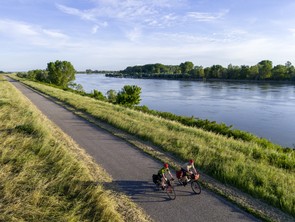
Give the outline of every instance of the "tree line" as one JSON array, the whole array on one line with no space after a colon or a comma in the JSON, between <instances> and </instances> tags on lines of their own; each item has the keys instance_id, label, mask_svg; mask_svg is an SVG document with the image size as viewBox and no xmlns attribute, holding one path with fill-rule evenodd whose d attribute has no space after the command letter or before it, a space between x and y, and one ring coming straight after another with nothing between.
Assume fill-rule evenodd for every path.
<instances>
[{"instance_id":1,"label":"tree line","mask_svg":"<svg viewBox=\"0 0 295 222\"><path fill-rule=\"evenodd\" d=\"M60 61L58 60L54 62L49 62L46 69L45 70L37 69L22 73L17 73L18 76L21 77L27 78L31 80L36 81L48 83L63 88L67 88L69 83L75 80L75 75L76 71L71 63L67 61Z\"/></svg>"},{"instance_id":2,"label":"tree line","mask_svg":"<svg viewBox=\"0 0 295 222\"><path fill-rule=\"evenodd\" d=\"M121 91L117 92L114 90L109 90L105 96L99 91L95 89L92 92L88 93L85 92L82 85L74 83L76 71L72 64L67 61L60 61L58 60L54 62L48 62L46 70L35 69L37 70L31 70L27 72L21 72L17 73L17 77L26 78L30 80L35 81L46 83L56 87L71 91L79 94L85 96L91 97L98 100L101 100L129 107L132 107L139 104L141 99L140 96L141 92L141 88L135 85L125 85Z\"/></svg>"},{"instance_id":3,"label":"tree line","mask_svg":"<svg viewBox=\"0 0 295 222\"><path fill-rule=\"evenodd\" d=\"M184 62L179 65L164 65L159 63L133 66L130 66L125 69L120 71L119 73L109 74L106 76L112 76L142 78L173 78L177 79L181 78L190 79L209 79L232 80L264 80L287 81L295 81L295 68L289 60L285 65L279 65L273 66L272 61L268 60L262 60L262 61L252 66L243 65L239 66L235 66L231 64L226 68L220 65L213 65L210 67L195 66L192 62L188 61Z\"/></svg>"}]
</instances>

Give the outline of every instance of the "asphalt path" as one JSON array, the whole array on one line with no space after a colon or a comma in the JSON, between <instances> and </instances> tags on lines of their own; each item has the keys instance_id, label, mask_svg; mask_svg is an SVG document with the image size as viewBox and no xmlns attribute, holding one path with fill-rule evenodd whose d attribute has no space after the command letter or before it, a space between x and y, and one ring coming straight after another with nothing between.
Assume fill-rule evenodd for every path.
<instances>
[{"instance_id":1,"label":"asphalt path","mask_svg":"<svg viewBox=\"0 0 295 222\"><path fill-rule=\"evenodd\" d=\"M16 81L9 79L13 84L18 89L53 122L72 138L95 159L95 161L105 169L113 178L115 184L137 204L145 210L151 217L154 221L201 221L235 222L240 221L259 221L258 219L240 209L236 206L225 199L207 190L203 189L201 195L195 195L189 186L176 186L175 189L177 196L175 200L169 200L167 194L162 191L156 190L152 180L152 174L156 173L162 164L127 142L92 124L68 110L20 83Z\"/></svg>"}]
</instances>

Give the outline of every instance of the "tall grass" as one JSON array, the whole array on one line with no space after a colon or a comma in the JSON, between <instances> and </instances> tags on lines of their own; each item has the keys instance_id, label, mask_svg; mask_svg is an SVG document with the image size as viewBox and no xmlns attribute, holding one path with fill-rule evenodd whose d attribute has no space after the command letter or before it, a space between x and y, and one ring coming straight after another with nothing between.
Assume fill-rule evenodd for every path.
<instances>
[{"instance_id":1,"label":"tall grass","mask_svg":"<svg viewBox=\"0 0 295 222\"><path fill-rule=\"evenodd\" d=\"M172 153L184 160L190 158L194 158L198 167L221 181L232 185L294 216L295 216L295 154L294 150L289 149L265 147L259 143L237 140L195 128L182 125L181 123L168 120L105 102L99 101L36 83L25 81L25 83L39 90L71 105L77 109L85 111L93 116L139 137L153 142L164 150Z\"/></svg>"},{"instance_id":2,"label":"tall grass","mask_svg":"<svg viewBox=\"0 0 295 222\"><path fill-rule=\"evenodd\" d=\"M0 76L0 199L0 221L123 221L147 221L147 217L133 204L125 200L125 209L120 202L121 197L105 189L102 184L106 182L111 182L111 178L101 169L69 138L65 135L42 115L22 94ZM129 206L135 207L133 212L127 213Z\"/></svg>"},{"instance_id":3,"label":"tall grass","mask_svg":"<svg viewBox=\"0 0 295 222\"><path fill-rule=\"evenodd\" d=\"M222 123L217 123L214 121L210 121L206 119L201 119L193 117L180 116L169 112L163 112L154 110L150 110L148 107L144 106L135 106L134 109L147 113L167 119L174 121L176 121L182 123L183 125L195 127L199 128L219 134L234 138L235 139L241 139L241 140L250 142L251 141L261 145L267 148L276 149L280 151L284 150L281 146L274 144L267 140L268 139L258 137L248 132L236 129L232 129L232 126L227 126L226 124Z\"/></svg>"}]
</instances>

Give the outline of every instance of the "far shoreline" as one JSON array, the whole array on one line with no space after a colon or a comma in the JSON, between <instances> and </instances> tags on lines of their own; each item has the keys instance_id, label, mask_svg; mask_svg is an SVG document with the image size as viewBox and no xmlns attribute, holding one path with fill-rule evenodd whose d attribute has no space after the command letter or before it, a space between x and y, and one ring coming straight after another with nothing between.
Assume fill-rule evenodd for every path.
<instances>
[{"instance_id":1,"label":"far shoreline","mask_svg":"<svg viewBox=\"0 0 295 222\"><path fill-rule=\"evenodd\" d=\"M206 82L224 82L251 83L260 83L285 84L295 84L295 81L287 80L280 80L282 81L274 80L258 80L234 79L209 79L203 78L205 79L199 78L200 79L194 78L173 78L155 77L143 77L125 76L115 76L107 74L104 74L107 77L113 78L140 79L149 79L168 80L187 81ZM104 73L95 73L98 74L102 74ZM77 74L81 74L83 73L79 73Z\"/></svg>"}]
</instances>

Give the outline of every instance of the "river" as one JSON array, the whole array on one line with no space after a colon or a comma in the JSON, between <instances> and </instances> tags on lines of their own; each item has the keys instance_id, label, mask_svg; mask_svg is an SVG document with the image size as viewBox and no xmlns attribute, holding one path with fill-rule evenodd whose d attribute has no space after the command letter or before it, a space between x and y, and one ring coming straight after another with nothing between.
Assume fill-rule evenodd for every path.
<instances>
[{"instance_id":1,"label":"river","mask_svg":"<svg viewBox=\"0 0 295 222\"><path fill-rule=\"evenodd\" d=\"M111 89L116 91L120 91L124 85L136 85L142 88L141 99L141 105L145 105L151 109L170 112L178 115L191 116L227 124L232 126L236 129L247 131L281 145L287 147L295 147L295 84L271 83L251 83L229 82L180 81L176 80L140 79L114 78L106 77L101 74L93 74L89 75L83 74L77 74L75 82L82 85L86 93L96 89L104 94Z\"/></svg>"}]
</instances>

